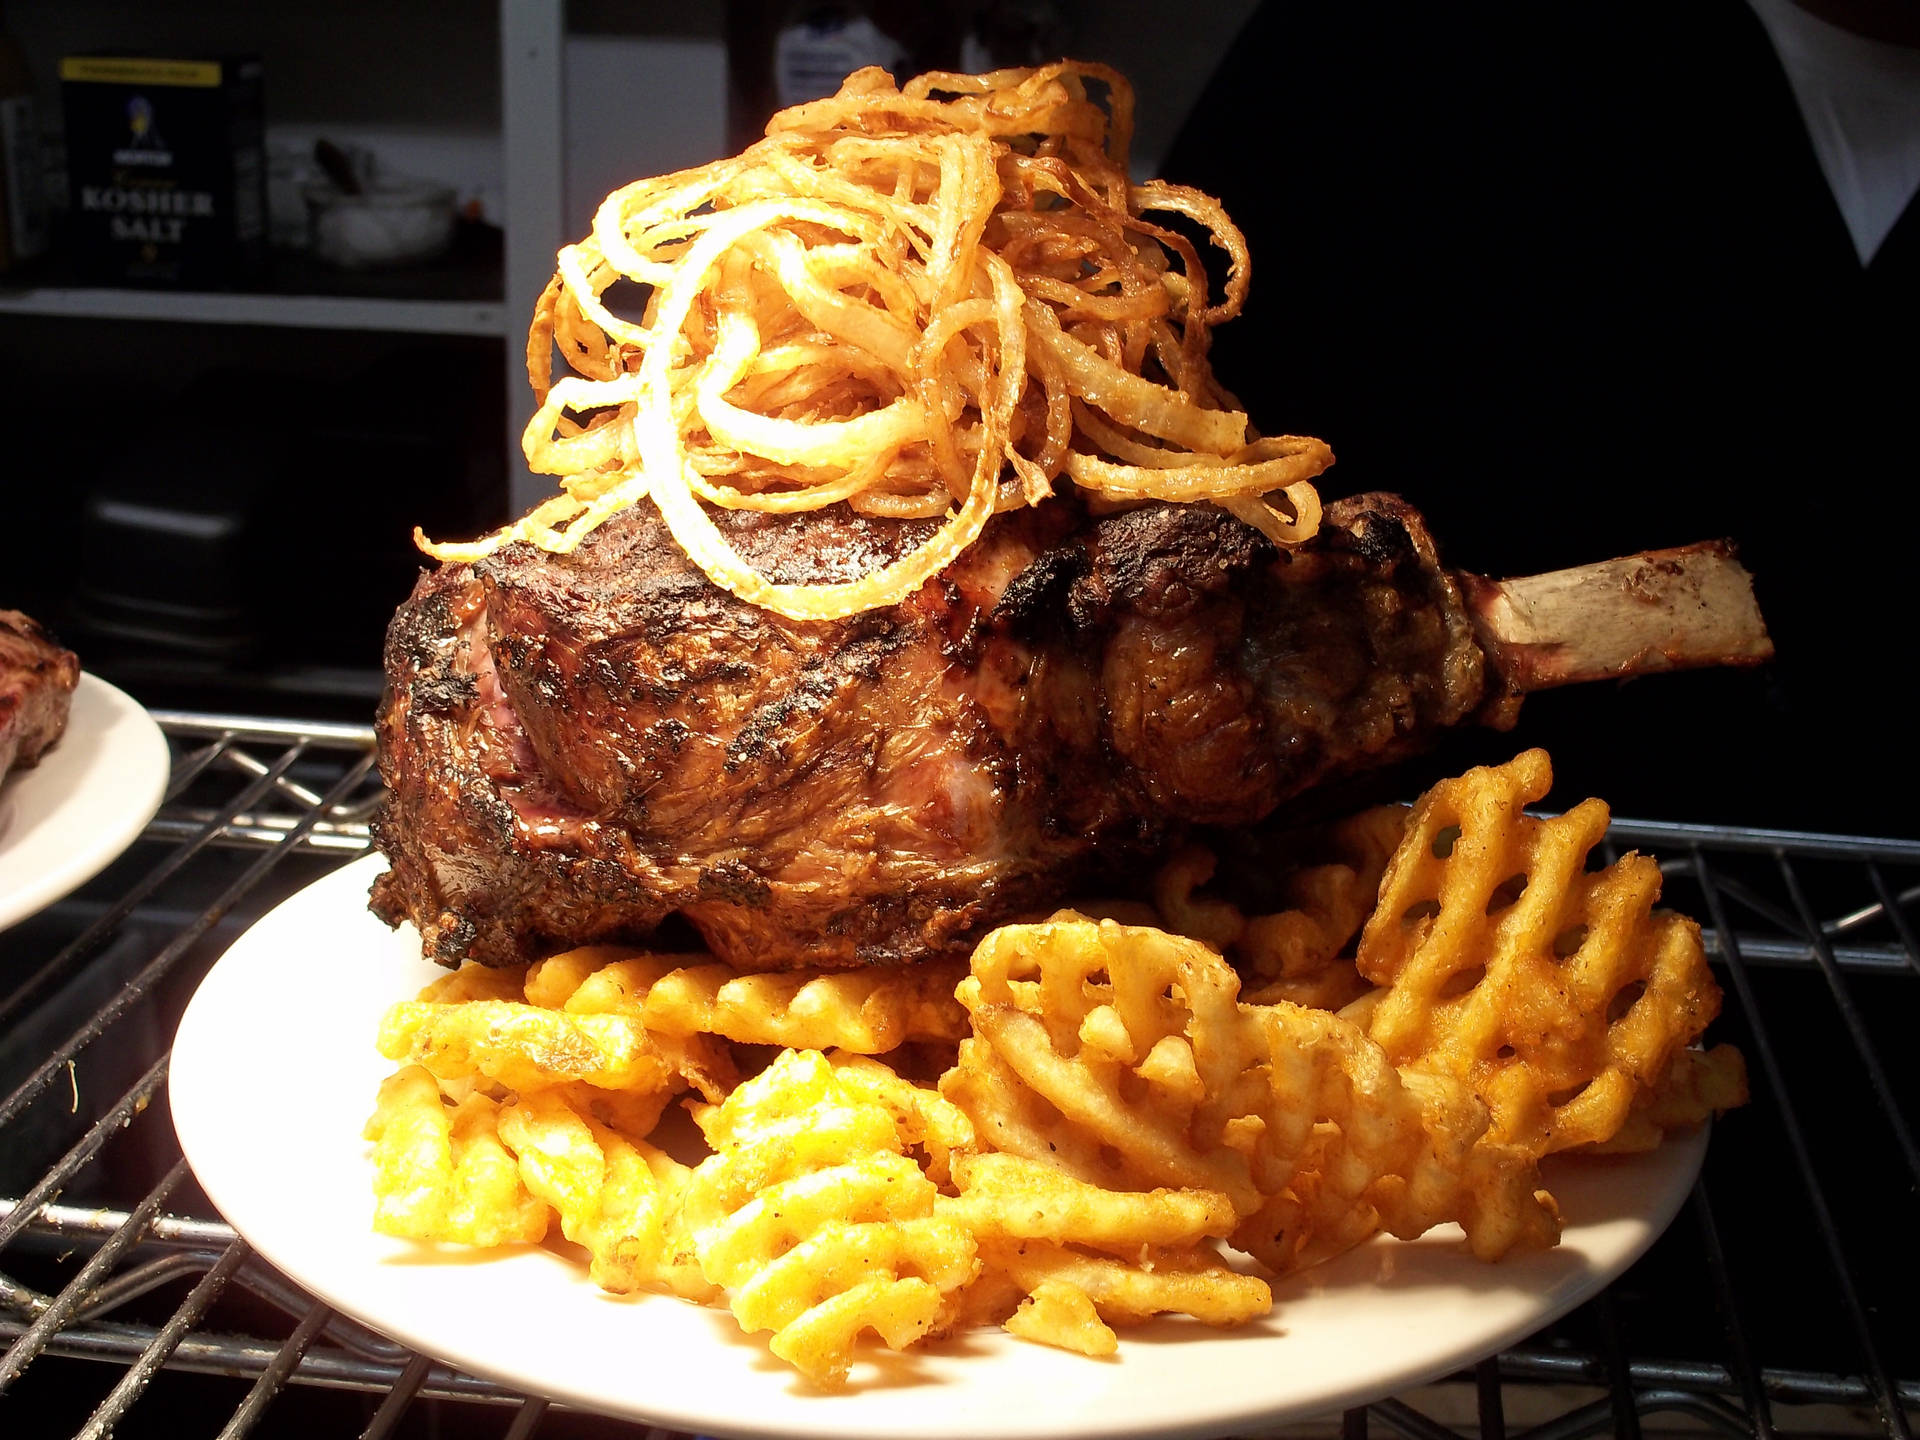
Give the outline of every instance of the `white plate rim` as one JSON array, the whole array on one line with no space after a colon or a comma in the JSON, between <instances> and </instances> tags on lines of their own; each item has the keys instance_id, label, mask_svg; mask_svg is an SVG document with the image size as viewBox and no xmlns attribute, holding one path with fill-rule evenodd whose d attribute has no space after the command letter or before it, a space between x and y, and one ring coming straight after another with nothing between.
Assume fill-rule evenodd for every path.
<instances>
[{"instance_id":1,"label":"white plate rim","mask_svg":"<svg viewBox=\"0 0 1920 1440\"><path fill-rule=\"evenodd\" d=\"M384 862L371 855L318 879L258 920L209 971L182 1018L173 1050L169 1097L180 1144L207 1196L261 1256L339 1311L423 1353L508 1386L640 1422L712 1436L956 1440L991 1432L1016 1440L1217 1434L1331 1413L1428 1383L1505 1348L1593 1297L1644 1253L1684 1204L1707 1148L1706 1127L1645 1156L1555 1158L1548 1178L1570 1221L1560 1250L1481 1265L1456 1240L1380 1241L1275 1286L1275 1315L1242 1331L1214 1332L1180 1321L1123 1332L1119 1363L1090 1361L986 1331L886 1366L878 1383L831 1395L813 1392L720 1314L657 1295L621 1300L599 1294L572 1263L538 1246L482 1258L439 1254L371 1233L371 1170L358 1132L379 1077L393 1068L372 1051L378 1013L434 974L409 926L391 933L365 909L365 890ZM311 962L325 964L319 988L302 987L297 1030L252 1022L287 999L288 980ZM285 1087L235 1084L250 1074L340 1076L341 1085ZM1362 1366L1328 1370L1327 1357L1351 1354L1357 1341L1369 1350ZM294 1184L266 1179L288 1165ZM1015 1377L1013 1400L992 1400ZM1171 1397L1166 1382L1194 1377ZM1289 1371L1312 1371L1304 1386Z\"/></svg>"},{"instance_id":2,"label":"white plate rim","mask_svg":"<svg viewBox=\"0 0 1920 1440\"><path fill-rule=\"evenodd\" d=\"M79 888L127 850L156 813L164 797L171 770L170 750L162 730L141 705L115 686L84 670L73 695L67 730L35 766L14 772L0 782L0 929L10 926Z\"/></svg>"}]
</instances>

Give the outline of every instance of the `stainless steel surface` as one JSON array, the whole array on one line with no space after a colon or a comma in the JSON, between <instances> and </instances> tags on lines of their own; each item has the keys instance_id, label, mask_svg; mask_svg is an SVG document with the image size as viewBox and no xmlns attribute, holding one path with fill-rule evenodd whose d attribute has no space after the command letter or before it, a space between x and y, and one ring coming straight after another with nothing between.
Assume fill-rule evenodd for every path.
<instances>
[{"instance_id":1,"label":"stainless steel surface","mask_svg":"<svg viewBox=\"0 0 1920 1440\"><path fill-rule=\"evenodd\" d=\"M0 939L0 1430L10 1435L576 1435L660 1436L642 1427L577 1414L417 1356L330 1311L260 1261L196 1192L165 1118L166 1049L184 999L233 935L287 892L370 847L368 823L379 799L370 728L169 712L157 715L175 750L169 797L140 844L96 882ZM1910 1434L1920 1403L1920 1353L1910 1299L1920 1288L1920 1248L1913 1240L1920 1167L1911 1114L1916 1060L1902 1042L1920 1014L1919 841L1617 820L1609 843L1661 854L1671 903L1701 917L1729 998L1717 1031L1742 1044L1752 1069L1754 1104L1724 1121L1692 1203L1657 1250L1591 1306L1468 1374L1288 1433L1568 1436L1677 1429L1760 1436L1787 1433Z\"/></svg>"}]
</instances>

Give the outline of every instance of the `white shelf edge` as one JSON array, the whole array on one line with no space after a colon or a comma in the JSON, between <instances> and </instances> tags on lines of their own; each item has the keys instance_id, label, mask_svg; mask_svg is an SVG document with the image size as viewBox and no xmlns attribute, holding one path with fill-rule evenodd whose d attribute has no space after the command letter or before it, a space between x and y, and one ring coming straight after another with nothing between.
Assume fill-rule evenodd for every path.
<instances>
[{"instance_id":1,"label":"white shelf edge","mask_svg":"<svg viewBox=\"0 0 1920 1440\"><path fill-rule=\"evenodd\" d=\"M506 334L505 307L501 302L215 292L197 292L74 287L44 287L0 291L0 313L115 320L148 320L196 323L502 337Z\"/></svg>"}]
</instances>

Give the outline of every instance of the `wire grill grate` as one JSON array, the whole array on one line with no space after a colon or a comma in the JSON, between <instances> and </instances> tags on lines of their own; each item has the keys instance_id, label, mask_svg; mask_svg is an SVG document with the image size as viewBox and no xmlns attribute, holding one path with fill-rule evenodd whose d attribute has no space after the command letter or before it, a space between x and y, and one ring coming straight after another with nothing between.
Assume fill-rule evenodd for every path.
<instances>
[{"instance_id":1,"label":"wire grill grate","mask_svg":"<svg viewBox=\"0 0 1920 1440\"><path fill-rule=\"evenodd\" d=\"M330 1311L258 1260L197 1192L165 1120L166 1048L184 1000L233 935L285 895L370 846L369 822L380 797L369 728L162 712L175 763L166 802L138 845L90 886L0 937L0 1423L10 1434L316 1435L661 1436L660 1432L574 1413L427 1360ZM1920 1014L1920 842L1617 820L1609 844L1660 854L1670 903L1701 918L1729 997L1715 1034L1742 1045L1753 1072L1754 1104L1721 1127L1691 1204L1652 1253L1597 1300L1518 1347L1445 1382L1302 1428L1300 1433L1565 1437L1669 1431L1763 1436L1805 1433L1911 1434L1920 1405L1920 1331L1911 1315L1920 1257L1911 1240L1920 1175L1911 1104L1920 1063L1907 1041Z\"/></svg>"}]
</instances>

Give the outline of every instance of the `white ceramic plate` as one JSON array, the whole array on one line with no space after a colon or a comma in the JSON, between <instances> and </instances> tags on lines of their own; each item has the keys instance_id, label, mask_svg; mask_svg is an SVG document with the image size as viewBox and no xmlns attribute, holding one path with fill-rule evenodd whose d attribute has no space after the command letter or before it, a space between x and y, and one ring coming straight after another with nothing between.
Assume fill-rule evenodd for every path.
<instances>
[{"instance_id":1,"label":"white ceramic plate","mask_svg":"<svg viewBox=\"0 0 1920 1440\"><path fill-rule=\"evenodd\" d=\"M121 690L84 672L73 697L67 731L34 767L14 772L0 782L0 929L13 924L79 887L127 849L159 808L170 773L170 755L164 735L144 709Z\"/></svg>"},{"instance_id":2,"label":"white ceramic plate","mask_svg":"<svg viewBox=\"0 0 1920 1440\"><path fill-rule=\"evenodd\" d=\"M1646 1156L1565 1161L1548 1172L1568 1223L1560 1248L1487 1266L1470 1258L1454 1228L1413 1243L1377 1242L1277 1286L1272 1316L1234 1332L1173 1320L1123 1332L1119 1357L1098 1362L984 1330L918 1354L871 1351L848 1394L818 1394L724 1314L659 1296L616 1298L595 1289L577 1264L537 1246L479 1255L394 1241L371 1232L371 1169L359 1134L381 1078L393 1068L372 1046L381 1012L440 972L422 960L411 928L392 933L366 910L367 888L383 862L371 856L319 880L256 923L211 970L182 1019L172 1057L171 1100L176 1130L197 1177L221 1212L264 1257L333 1306L401 1342L484 1377L604 1412L707 1435L754 1437L1089 1437L1203 1435L1337 1411L1441 1376L1516 1341L1596 1293L1646 1249L1684 1201L1705 1151L1704 1132Z\"/></svg>"}]
</instances>

